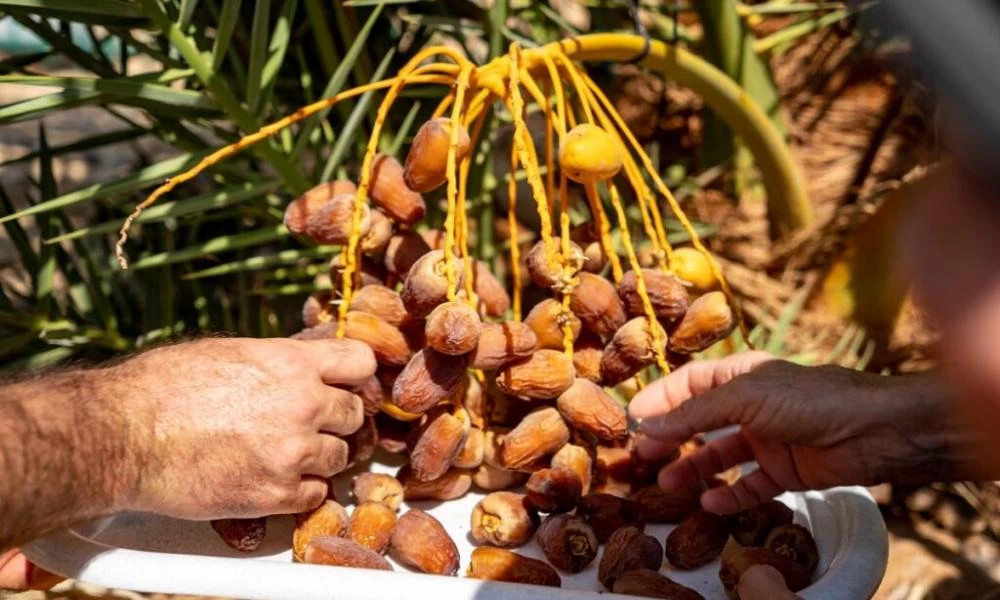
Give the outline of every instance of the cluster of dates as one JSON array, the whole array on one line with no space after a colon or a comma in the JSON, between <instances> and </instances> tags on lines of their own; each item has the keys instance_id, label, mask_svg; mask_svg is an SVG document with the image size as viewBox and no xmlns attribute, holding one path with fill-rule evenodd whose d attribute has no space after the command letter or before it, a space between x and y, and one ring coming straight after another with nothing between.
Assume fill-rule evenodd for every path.
<instances>
[{"instance_id":1,"label":"cluster of dates","mask_svg":"<svg viewBox=\"0 0 1000 600\"><path fill-rule=\"evenodd\" d=\"M507 290L482 261L454 256L447 262L442 232L412 229L426 213L422 195L446 182L446 160L452 133L448 119L434 119L420 128L403 165L387 154L375 156L367 192L374 207L355 212L355 184L346 180L323 183L292 202L285 213L286 227L319 243L347 246L352 234L359 237L358 287L346 300L338 295L347 264L345 251L330 262L333 292L311 295L303 309L304 330L293 337L309 340L343 335L370 345L379 364L376 375L353 391L364 401L366 422L348 441L353 464L369 460L375 448L409 457L395 477L365 473L353 481L352 494L357 504L351 516L335 498L298 519L293 546L296 561L384 569L392 568L382 554L423 572L454 576L459 567L458 551L442 525L432 516L415 508L396 518L401 500L456 500L475 486L489 492L471 514L471 535L478 544L468 568L469 577L557 585L561 579L551 565L509 551L536 536L550 564L569 573L582 571L596 558L600 544L608 543L597 570L607 590L665 598L701 597L657 573L664 555L677 568L695 568L717 557L733 529L731 521L698 510L700 487L685 494L666 494L654 484L659 465L638 462L623 404L607 392L656 362L658 351L676 363L728 336L735 319L723 293L710 290L714 279L706 259L692 249L675 249L671 269L643 268L641 281L656 318L650 322L636 272L629 271L615 284L602 275L607 259L591 223L575 229L567 246L558 238L539 242L524 255L523 270L539 288L569 295L567 305L552 297L535 304L522 321L504 320L512 306ZM263 535L262 520L216 522L217 531L234 547L251 550ZM642 533L643 523L680 523L664 544ZM799 530L792 544L767 551L767 560L794 579L794 568L780 564L786 546L798 557ZM469 152L469 134L459 131L457 159ZM740 572L746 559L724 564L723 575ZM557 264L550 260L554 247L561 255Z\"/></svg>"}]
</instances>

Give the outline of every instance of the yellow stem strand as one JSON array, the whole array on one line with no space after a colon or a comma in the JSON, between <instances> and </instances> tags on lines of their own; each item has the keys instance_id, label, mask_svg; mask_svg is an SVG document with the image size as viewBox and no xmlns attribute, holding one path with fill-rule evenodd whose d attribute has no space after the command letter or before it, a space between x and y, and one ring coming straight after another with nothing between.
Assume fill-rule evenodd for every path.
<instances>
[{"instance_id":1,"label":"yellow stem strand","mask_svg":"<svg viewBox=\"0 0 1000 600\"><path fill-rule=\"evenodd\" d=\"M520 321L522 316L521 303L521 291L522 285L520 267L520 251L516 209L517 205L517 188L516 173L518 169L518 155L516 147L512 142L511 146L510 169L508 176L508 216L510 243L510 252L512 283L512 312L514 321Z\"/></svg>"},{"instance_id":2,"label":"yellow stem strand","mask_svg":"<svg viewBox=\"0 0 1000 600\"><path fill-rule=\"evenodd\" d=\"M665 349L667 340L663 338L661 328L654 325L657 321L655 311L650 300L640 265L631 241L626 217L617 188L612 180L608 180L607 184L612 205L617 214L623 246L630 264L636 276L636 290L642 302L657 364L664 373L670 372L669 366L666 360Z\"/></svg>"},{"instance_id":3,"label":"yellow stem strand","mask_svg":"<svg viewBox=\"0 0 1000 600\"><path fill-rule=\"evenodd\" d=\"M360 86L310 104L281 119L263 127L256 132L246 135L236 142L221 148L204 158L192 168L168 179L147 196L133 211L127 218L119 230L119 237L115 248L117 260L123 270L128 268L128 261L124 254L124 245L127 240L130 227L143 211L181 184L187 182L212 166L276 134L294 124L331 107L341 101L362 95L370 91L393 87L401 81L401 76ZM415 84L433 84L452 85L453 76L437 74L413 74L406 83ZM448 65L428 65L427 70L441 70Z\"/></svg>"},{"instance_id":4,"label":"yellow stem strand","mask_svg":"<svg viewBox=\"0 0 1000 600\"><path fill-rule=\"evenodd\" d=\"M467 303L473 308L478 309L478 298L475 292L475 284L476 272L468 246L468 221L466 208L467 202L467 184L469 171L475 149L485 121L485 112L476 121L470 136L470 149L459 166L459 181L457 207L457 215L459 220L458 235L458 245L460 254L462 258L465 272L465 289L467 297Z\"/></svg>"},{"instance_id":5,"label":"yellow stem strand","mask_svg":"<svg viewBox=\"0 0 1000 600\"><path fill-rule=\"evenodd\" d=\"M447 295L449 301L455 301L457 294L457 271L454 254L455 246L455 225L458 189L457 174L457 152L460 130L462 126L462 110L471 75L473 69L471 64L462 68L457 79L454 101L451 114L450 142L447 154L447 214L445 222L445 233L444 254L447 280L448 284ZM466 273L466 277L471 277L472 273Z\"/></svg>"},{"instance_id":6,"label":"yellow stem strand","mask_svg":"<svg viewBox=\"0 0 1000 600\"><path fill-rule=\"evenodd\" d=\"M623 271L610 234L611 230L610 223L604 210L595 184L585 184L585 190L592 215L598 226L599 237L602 249L610 264L613 278L616 284L620 282L623 276Z\"/></svg>"},{"instance_id":7,"label":"yellow stem strand","mask_svg":"<svg viewBox=\"0 0 1000 600\"><path fill-rule=\"evenodd\" d=\"M538 168L537 159L534 155L534 145L523 117L524 103L520 90L519 71L519 45L513 42L510 47L509 107L515 126L513 142L525 171L541 222L540 232L543 243L546 263L551 267L557 264L553 245L551 217L543 183Z\"/></svg>"},{"instance_id":8,"label":"yellow stem strand","mask_svg":"<svg viewBox=\"0 0 1000 600\"><path fill-rule=\"evenodd\" d=\"M346 319L353 292L354 278L357 267L361 218L372 176L372 163L377 150L380 131L386 120L388 113L403 87L408 83L408 77L418 70L420 63L429 58L438 54L444 54L456 61L464 72L471 68L471 63L455 50L444 47L429 47L419 52L404 65L394 84L390 87L377 112L376 118L361 166L360 176L353 209L351 234L348 241L342 287L341 302L338 308L338 324L336 337L343 338L346 327Z\"/></svg>"},{"instance_id":9,"label":"yellow stem strand","mask_svg":"<svg viewBox=\"0 0 1000 600\"><path fill-rule=\"evenodd\" d=\"M591 91L600 101L617 124L621 132L629 142L652 178L657 188L666 199L674 215L691 238L692 245L705 256L715 277L734 312L743 339L749 348L754 348L749 338L749 332L740 307L736 301L731 289L720 268L700 239L692 224L669 189L656 172L651 160L642 148L604 93L584 72L582 75Z\"/></svg>"}]
</instances>

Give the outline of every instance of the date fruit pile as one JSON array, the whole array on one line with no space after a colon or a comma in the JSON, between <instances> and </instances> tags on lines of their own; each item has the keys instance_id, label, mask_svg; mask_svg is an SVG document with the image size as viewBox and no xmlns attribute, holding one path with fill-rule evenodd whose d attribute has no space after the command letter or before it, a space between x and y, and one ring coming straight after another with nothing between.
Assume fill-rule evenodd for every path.
<instances>
[{"instance_id":1,"label":"date fruit pile","mask_svg":"<svg viewBox=\"0 0 1000 600\"><path fill-rule=\"evenodd\" d=\"M675 365L729 335L737 324L726 296L716 289L708 259L695 249L673 248L669 264L652 263L608 278L609 257L594 222L576 227L568 239L546 235L515 257L514 277L526 272L528 282L514 281L516 301L488 265L463 251L453 232L421 227L426 208L423 195L447 183L449 145L454 144L452 159L466 158L471 138L464 128L453 132L451 120L438 117L421 126L402 164L390 155L376 154L365 186L372 205L354 209L358 187L351 181L324 182L290 203L284 216L287 229L321 244L358 247L356 256L345 250L328 264L333 290L313 294L303 306L301 339L345 337L369 344L379 364L376 375L353 391L363 399L366 421L348 440L352 465L364 464L377 448L408 458L395 476L365 472L352 480L350 500L332 497L310 513L297 515L292 546L295 561L391 571L386 555L417 572L453 576L462 567L456 545L438 519L414 507L398 516L402 501L453 501L475 488L487 492L470 514L470 535L477 545L464 572L471 578L560 586L562 573L580 573L598 558L597 578L608 591L667 599L702 598L659 572L665 558L674 569L696 569L723 555L720 577L729 591L749 565L766 563L780 570L793 590L807 585L818 558L808 530L791 523L791 512L776 501L730 519L699 510L700 486L684 492L665 492L656 485L656 474L665 463L698 446L697 439L658 464L639 461L621 397L642 371L664 359ZM623 164L599 127L582 125L567 133L559 150L559 167L573 181L590 184L612 178ZM221 538L238 550L254 551L266 533L264 519L215 521ZM521 290L529 284L550 293L520 317ZM647 523L678 523L663 541L643 533ZM547 561L522 556L512 550L535 538Z\"/></svg>"}]
</instances>

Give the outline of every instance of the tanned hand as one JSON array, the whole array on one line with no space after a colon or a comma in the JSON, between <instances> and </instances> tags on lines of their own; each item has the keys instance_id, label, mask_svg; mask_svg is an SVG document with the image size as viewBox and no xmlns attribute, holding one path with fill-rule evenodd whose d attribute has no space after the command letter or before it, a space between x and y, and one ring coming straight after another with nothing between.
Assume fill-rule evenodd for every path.
<instances>
[{"instance_id":1,"label":"tanned hand","mask_svg":"<svg viewBox=\"0 0 1000 600\"><path fill-rule=\"evenodd\" d=\"M881 482L914 483L971 478L986 473L977 458L983 443L970 427L959 422L948 404L950 399L935 375L884 377L832 366L806 367L783 361L760 351L689 363L645 388L629 403L631 417L642 420L637 453L650 461L670 455L681 443L696 434L738 424L739 430L709 442L687 457L665 466L658 479L664 488L684 488L739 464L756 460L758 467L731 486L714 487L701 497L705 510L733 514L782 493L854 484L870 485Z\"/></svg>"},{"instance_id":2,"label":"tanned hand","mask_svg":"<svg viewBox=\"0 0 1000 600\"><path fill-rule=\"evenodd\" d=\"M316 506L327 496L327 478L346 467L348 445L338 437L356 432L364 421L360 398L336 386L351 387L371 376L377 364L368 346L350 340L207 339L155 349L113 366L97 369L63 371L0 387L0 479L5 483L0 499L0 549L10 547L73 522L121 510L139 510L192 519L247 517L304 511Z\"/></svg>"}]
</instances>

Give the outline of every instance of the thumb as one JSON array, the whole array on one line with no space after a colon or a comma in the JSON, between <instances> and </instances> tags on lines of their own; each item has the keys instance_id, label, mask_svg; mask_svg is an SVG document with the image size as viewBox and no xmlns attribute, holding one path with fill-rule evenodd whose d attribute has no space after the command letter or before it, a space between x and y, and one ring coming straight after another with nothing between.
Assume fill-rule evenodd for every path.
<instances>
[{"instance_id":1,"label":"thumb","mask_svg":"<svg viewBox=\"0 0 1000 600\"><path fill-rule=\"evenodd\" d=\"M662 442L680 444L698 434L737 424L745 424L758 412L757 407L763 399L758 390L747 376L735 378L727 383L682 402L668 413L644 419L640 425L640 433Z\"/></svg>"},{"instance_id":2,"label":"thumb","mask_svg":"<svg viewBox=\"0 0 1000 600\"><path fill-rule=\"evenodd\" d=\"M787 588L784 578L778 570L768 565L755 565L747 570L740 579L736 588L739 600L801 600L800 596L796 595Z\"/></svg>"}]
</instances>

